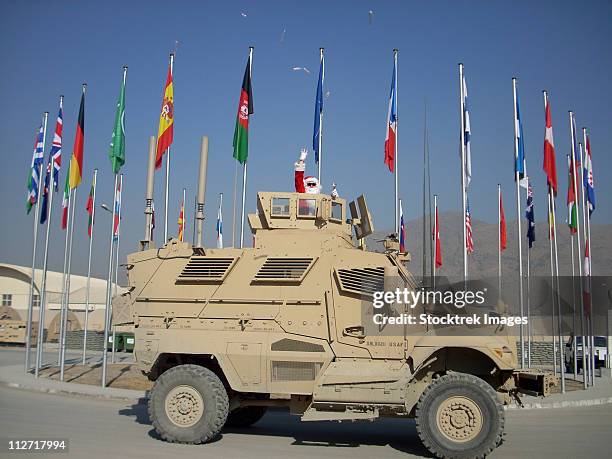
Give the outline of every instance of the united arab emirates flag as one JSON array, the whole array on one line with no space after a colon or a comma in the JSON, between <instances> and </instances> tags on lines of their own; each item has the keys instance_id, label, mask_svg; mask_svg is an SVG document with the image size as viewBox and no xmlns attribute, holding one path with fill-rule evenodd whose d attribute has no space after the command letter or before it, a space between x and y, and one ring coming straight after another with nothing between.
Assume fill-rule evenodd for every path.
<instances>
[{"instance_id":1,"label":"united arab emirates flag","mask_svg":"<svg viewBox=\"0 0 612 459\"><path fill-rule=\"evenodd\" d=\"M109 154L109 156L114 174L118 174L125 161L125 126L124 122L125 116L125 79L123 79L120 92L119 99L117 103L117 107L115 120Z\"/></svg>"},{"instance_id":2,"label":"united arab emirates flag","mask_svg":"<svg viewBox=\"0 0 612 459\"><path fill-rule=\"evenodd\" d=\"M235 128L233 140L233 149L234 147L233 157L242 164L246 163L248 155L248 129L249 115L253 114L253 103L251 83L251 57L249 56L246 67L243 80Z\"/></svg>"}]
</instances>

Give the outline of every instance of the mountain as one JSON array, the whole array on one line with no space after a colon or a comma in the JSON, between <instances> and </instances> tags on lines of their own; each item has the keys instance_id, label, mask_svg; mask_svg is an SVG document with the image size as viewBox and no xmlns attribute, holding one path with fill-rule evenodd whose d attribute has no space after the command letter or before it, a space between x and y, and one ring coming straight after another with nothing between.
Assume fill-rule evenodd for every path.
<instances>
[{"instance_id":1,"label":"mountain","mask_svg":"<svg viewBox=\"0 0 612 459\"><path fill-rule=\"evenodd\" d=\"M468 256L468 274L470 278L496 277L498 270L498 225L473 219L472 226L475 252ZM454 212L439 213L440 234L443 260L443 265L436 273L454 280L462 278L463 268L461 243L463 236L461 213ZM612 224L591 224L592 241L591 250L593 275L612 275ZM550 276L550 247L548 237L547 221L537 221L536 226L536 240L530 252L530 275L535 276ZM407 266L416 275L421 275L423 263L422 258L422 218L406 222L407 241L406 246L413 259ZM570 234L563 214L558 212L557 220L559 275L571 275L571 255ZM502 254L502 276L518 272L517 230L516 220L507 220L507 248ZM378 251L383 251L382 241L391 231L377 231L366 238L366 247ZM522 219L522 237L524 272L526 269L526 259L528 242L526 236L526 220ZM584 258L584 241L582 241L581 253ZM578 267L576 263L574 272L578 275ZM429 270L429 254L426 262ZM426 244L429 251L430 239Z\"/></svg>"}]
</instances>

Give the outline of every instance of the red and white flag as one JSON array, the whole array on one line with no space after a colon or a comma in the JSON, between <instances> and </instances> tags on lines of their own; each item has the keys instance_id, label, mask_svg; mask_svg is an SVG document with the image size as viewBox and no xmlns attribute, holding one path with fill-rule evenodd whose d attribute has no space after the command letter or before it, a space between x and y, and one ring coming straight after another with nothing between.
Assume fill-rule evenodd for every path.
<instances>
[{"instance_id":1,"label":"red and white flag","mask_svg":"<svg viewBox=\"0 0 612 459\"><path fill-rule=\"evenodd\" d=\"M550 105L548 98L546 98L545 117L546 126L545 130L544 151L544 155L543 168L547 176L547 182L550 189L552 190L555 197L557 194L557 182L556 163L554 143Z\"/></svg>"},{"instance_id":2,"label":"red and white flag","mask_svg":"<svg viewBox=\"0 0 612 459\"><path fill-rule=\"evenodd\" d=\"M466 247L468 253L473 253L474 251L473 237L472 232L472 228L471 215L469 205L469 200L466 209L465 219L466 231Z\"/></svg>"},{"instance_id":3,"label":"red and white flag","mask_svg":"<svg viewBox=\"0 0 612 459\"><path fill-rule=\"evenodd\" d=\"M440 236L440 228L439 224L438 209L436 205L435 212L435 228L436 228L434 237L435 241L435 267L440 268L443 264L442 260L442 256Z\"/></svg>"},{"instance_id":4,"label":"red and white flag","mask_svg":"<svg viewBox=\"0 0 612 459\"><path fill-rule=\"evenodd\" d=\"M500 245L499 250L504 251L507 247L507 233L505 215L503 205L503 201L500 193L499 207L500 217L499 227L500 237Z\"/></svg>"}]
</instances>

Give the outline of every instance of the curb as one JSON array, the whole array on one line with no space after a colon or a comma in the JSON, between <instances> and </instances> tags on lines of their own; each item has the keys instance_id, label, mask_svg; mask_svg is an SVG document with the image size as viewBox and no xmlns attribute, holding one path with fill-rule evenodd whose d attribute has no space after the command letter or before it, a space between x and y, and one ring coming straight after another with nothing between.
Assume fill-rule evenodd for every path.
<instances>
[{"instance_id":1,"label":"curb","mask_svg":"<svg viewBox=\"0 0 612 459\"><path fill-rule=\"evenodd\" d=\"M612 397L606 397L602 398L568 401L561 401L549 403L525 403L522 407L515 404L503 407L505 411L529 410L538 409L549 409L568 408L585 407L612 404Z\"/></svg>"},{"instance_id":2,"label":"curb","mask_svg":"<svg viewBox=\"0 0 612 459\"><path fill-rule=\"evenodd\" d=\"M72 396L102 400L123 401L133 402L138 400L147 396L147 392L134 391L134 396L129 396L114 394L99 394L84 392L76 390L61 389L40 387L12 382L0 381L0 386L35 392L53 394L57 395ZM597 406L601 405L612 404L612 397L569 401L561 401L549 403L526 403L522 407L516 404L509 405L503 407L505 411L519 411L539 409L548 409L571 408Z\"/></svg>"},{"instance_id":3,"label":"curb","mask_svg":"<svg viewBox=\"0 0 612 459\"><path fill-rule=\"evenodd\" d=\"M75 390L44 387L38 387L31 385L4 381L0 381L0 386L33 392L46 393L58 395L98 399L99 400L126 401L134 402L142 398L146 397L147 393L145 392L133 391L136 393L132 396L128 396L115 394L101 394L91 393Z\"/></svg>"}]
</instances>

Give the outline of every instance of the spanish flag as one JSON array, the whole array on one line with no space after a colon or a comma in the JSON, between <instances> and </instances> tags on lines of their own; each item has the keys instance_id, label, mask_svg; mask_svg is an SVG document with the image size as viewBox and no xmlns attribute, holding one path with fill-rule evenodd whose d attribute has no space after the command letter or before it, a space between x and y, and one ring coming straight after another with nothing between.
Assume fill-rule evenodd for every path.
<instances>
[{"instance_id":1,"label":"spanish flag","mask_svg":"<svg viewBox=\"0 0 612 459\"><path fill-rule=\"evenodd\" d=\"M156 163L155 164L156 170L161 167L164 154L173 142L173 125L174 105L172 67L169 65L163 101L161 109L157 141Z\"/></svg>"},{"instance_id":2,"label":"spanish flag","mask_svg":"<svg viewBox=\"0 0 612 459\"><path fill-rule=\"evenodd\" d=\"M82 179L83 161L84 135L84 110L86 85L83 85L83 91L81 99L78 120L76 130L75 140L70 163L69 174L69 187L73 189L80 185Z\"/></svg>"}]
</instances>

